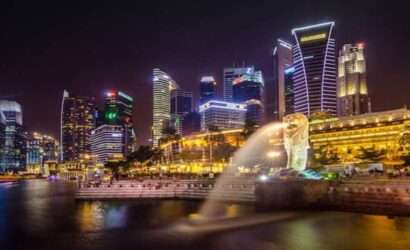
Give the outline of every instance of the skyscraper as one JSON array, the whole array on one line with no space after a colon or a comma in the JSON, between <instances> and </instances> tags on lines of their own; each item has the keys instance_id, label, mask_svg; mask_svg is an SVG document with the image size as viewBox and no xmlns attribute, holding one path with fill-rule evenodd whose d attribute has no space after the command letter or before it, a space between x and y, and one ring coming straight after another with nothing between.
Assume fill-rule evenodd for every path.
<instances>
[{"instance_id":1,"label":"skyscraper","mask_svg":"<svg viewBox=\"0 0 410 250\"><path fill-rule=\"evenodd\" d=\"M178 88L171 91L171 121L172 125L176 130L177 134L182 135L183 131L182 130L182 123L185 115L193 111L193 99L192 92L182 90L182 89Z\"/></svg>"},{"instance_id":2,"label":"skyscraper","mask_svg":"<svg viewBox=\"0 0 410 250\"><path fill-rule=\"evenodd\" d=\"M224 68L223 77L223 93L224 101L228 102L232 102L233 98L232 85L233 87L233 81L238 78L245 74L253 74L255 70L254 66L249 66L251 67L238 67Z\"/></svg>"},{"instance_id":3,"label":"skyscraper","mask_svg":"<svg viewBox=\"0 0 410 250\"><path fill-rule=\"evenodd\" d=\"M269 122L275 120L281 120L284 115L286 111L285 90L285 69L291 66L293 61L292 54L292 44L281 39L277 39L274 47L273 54L273 81L267 81L265 87L265 113L266 121Z\"/></svg>"},{"instance_id":4,"label":"skyscraper","mask_svg":"<svg viewBox=\"0 0 410 250\"><path fill-rule=\"evenodd\" d=\"M294 90L295 112L301 112L308 116L317 112L326 112L332 115L336 115L336 59L334 29L334 22L327 22L314 25L297 28L292 30L296 45L293 48L293 62L295 69L293 77Z\"/></svg>"},{"instance_id":5,"label":"skyscraper","mask_svg":"<svg viewBox=\"0 0 410 250\"><path fill-rule=\"evenodd\" d=\"M78 160L83 156L91 154L90 136L91 132L95 127L95 114L96 108L94 98L74 96L70 96L68 92L64 90L61 109L61 125L60 144L61 148L60 157L61 161L73 161Z\"/></svg>"},{"instance_id":6,"label":"skyscraper","mask_svg":"<svg viewBox=\"0 0 410 250\"><path fill-rule=\"evenodd\" d=\"M292 66L285 68L284 75L285 75L284 79L285 93L284 92L285 100L285 115L291 114L295 112L294 107L294 92L293 79L293 75L296 69Z\"/></svg>"},{"instance_id":7,"label":"skyscraper","mask_svg":"<svg viewBox=\"0 0 410 250\"><path fill-rule=\"evenodd\" d=\"M36 165L41 167L45 162L50 161L58 161L58 141L51 136L34 132L29 135L27 141L27 165Z\"/></svg>"},{"instance_id":8,"label":"skyscraper","mask_svg":"<svg viewBox=\"0 0 410 250\"><path fill-rule=\"evenodd\" d=\"M264 82L261 71L254 71L249 74L245 74L238 78L233 81L233 101L236 103L241 103L246 104L247 108L246 116L246 120L251 121L258 125L261 125L264 119L263 115L264 113L264 105L263 107L264 99Z\"/></svg>"},{"instance_id":9,"label":"skyscraper","mask_svg":"<svg viewBox=\"0 0 410 250\"><path fill-rule=\"evenodd\" d=\"M355 45L349 44L345 44L339 52L338 65L337 97L338 116L343 116L358 115L364 113L371 112L370 99L368 95L368 91L366 77L366 62L364 52L364 44L360 43Z\"/></svg>"},{"instance_id":10,"label":"skyscraper","mask_svg":"<svg viewBox=\"0 0 410 250\"><path fill-rule=\"evenodd\" d=\"M183 120L182 123L182 135L185 136L190 135L197 132L200 132L201 128L201 115L197 112L192 112L190 113L185 115Z\"/></svg>"},{"instance_id":11,"label":"skyscraper","mask_svg":"<svg viewBox=\"0 0 410 250\"><path fill-rule=\"evenodd\" d=\"M2 162L4 161L5 153L5 142L6 124L6 118L2 111L0 111L0 173L3 169L3 167Z\"/></svg>"},{"instance_id":12,"label":"skyscraper","mask_svg":"<svg viewBox=\"0 0 410 250\"><path fill-rule=\"evenodd\" d=\"M125 135L126 135L124 125L112 125L106 124L100 126L92 131L90 139L91 143L92 155L96 158L96 162L104 164L109 160L114 159L122 159L124 156L124 143L123 145Z\"/></svg>"},{"instance_id":13,"label":"skyscraper","mask_svg":"<svg viewBox=\"0 0 410 250\"><path fill-rule=\"evenodd\" d=\"M0 100L0 111L3 122L5 129L4 134L3 132L4 140L3 157L0 162L0 169L3 171L20 171L25 169L26 165L26 136L23 129L23 117L22 108L20 104L14 101Z\"/></svg>"},{"instance_id":14,"label":"skyscraper","mask_svg":"<svg viewBox=\"0 0 410 250\"><path fill-rule=\"evenodd\" d=\"M201 78L200 83L200 95L199 93L200 99L200 105L204 104L204 103L215 99L217 95L216 88L216 82L213 76L205 76Z\"/></svg>"},{"instance_id":15,"label":"skyscraper","mask_svg":"<svg viewBox=\"0 0 410 250\"><path fill-rule=\"evenodd\" d=\"M163 135L163 129L167 126L169 126L171 116L170 111L170 97L171 90L176 88L176 84L174 80L167 74L159 69L155 68L153 71L153 116L152 135L152 139L153 147L159 147L159 141Z\"/></svg>"},{"instance_id":16,"label":"skyscraper","mask_svg":"<svg viewBox=\"0 0 410 250\"><path fill-rule=\"evenodd\" d=\"M212 100L204 104L199 107L199 112L201 116L201 130L206 131L210 129L217 129L221 130L238 128L242 128L245 124L246 108L246 104L243 104L228 102Z\"/></svg>"},{"instance_id":17,"label":"skyscraper","mask_svg":"<svg viewBox=\"0 0 410 250\"><path fill-rule=\"evenodd\" d=\"M104 119L105 120L104 124L117 125L123 126L124 130L123 143L124 147L123 150L123 154L126 156L134 150L134 146L136 139L134 130L132 114L133 112L133 98L125 93L120 91L108 91L105 96Z\"/></svg>"}]
</instances>

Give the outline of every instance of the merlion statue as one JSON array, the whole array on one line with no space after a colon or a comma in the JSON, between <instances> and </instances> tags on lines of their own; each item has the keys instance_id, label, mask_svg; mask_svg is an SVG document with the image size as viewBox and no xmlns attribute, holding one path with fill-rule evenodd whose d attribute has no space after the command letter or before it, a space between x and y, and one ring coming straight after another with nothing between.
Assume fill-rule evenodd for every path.
<instances>
[{"instance_id":1,"label":"merlion statue","mask_svg":"<svg viewBox=\"0 0 410 250\"><path fill-rule=\"evenodd\" d=\"M307 118L304 114L298 113L286 115L283 119L285 126L283 136L284 134L284 146L287 153L288 159L287 164L287 168L291 168L296 170L301 171L305 170L307 162L308 156L309 141L308 140L309 126L309 122Z\"/></svg>"}]
</instances>

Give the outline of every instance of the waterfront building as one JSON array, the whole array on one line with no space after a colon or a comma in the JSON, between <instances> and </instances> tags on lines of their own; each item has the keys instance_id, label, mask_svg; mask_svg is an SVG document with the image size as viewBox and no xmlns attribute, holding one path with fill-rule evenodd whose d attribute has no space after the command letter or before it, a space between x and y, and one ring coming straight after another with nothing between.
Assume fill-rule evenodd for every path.
<instances>
[{"instance_id":1,"label":"waterfront building","mask_svg":"<svg viewBox=\"0 0 410 250\"><path fill-rule=\"evenodd\" d=\"M169 159L174 162L180 162L181 160L185 162L207 162L213 157L216 162L218 161L218 145L223 144L223 152L227 153L227 145L234 150L232 152L241 147L245 142L245 138L243 135L243 128L237 129L229 129L221 131L196 133L186 136L184 136L178 140L169 141L160 146L164 153L165 158ZM209 147L211 143L213 147Z\"/></svg>"},{"instance_id":2,"label":"waterfront building","mask_svg":"<svg viewBox=\"0 0 410 250\"><path fill-rule=\"evenodd\" d=\"M328 22L292 29L292 34L295 40L295 46L293 46L293 63L295 70L293 77L294 91L294 108L295 112L299 112L309 116L317 112L326 112L332 115L336 115L336 54L334 30L334 22Z\"/></svg>"},{"instance_id":3,"label":"waterfront building","mask_svg":"<svg viewBox=\"0 0 410 250\"><path fill-rule=\"evenodd\" d=\"M2 111L0 111L0 171L4 170L1 168L3 167L2 162L4 161L5 153L5 144L6 126L6 118Z\"/></svg>"},{"instance_id":4,"label":"waterfront building","mask_svg":"<svg viewBox=\"0 0 410 250\"><path fill-rule=\"evenodd\" d=\"M75 161L90 154L91 153L90 138L91 131L95 128L95 117L96 107L94 98L90 97L84 97L71 95L65 89L64 91L61 109L61 120L60 149L60 161Z\"/></svg>"},{"instance_id":5,"label":"waterfront building","mask_svg":"<svg viewBox=\"0 0 410 250\"><path fill-rule=\"evenodd\" d=\"M285 88L284 97L285 101L284 114L286 115L290 114L295 113L294 104L295 106L294 92L293 75L296 69L292 66L288 66L290 67L285 68L284 75L284 84Z\"/></svg>"},{"instance_id":6,"label":"waterfront building","mask_svg":"<svg viewBox=\"0 0 410 250\"><path fill-rule=\"evenodd\" d=\"M45 173L44 168L46 164L54 163L58 163L59 146L58 141L51 136L45 134L41 134L37 132L35 132L28 135L27 141L26 160L28 170L31 169L29 172L38 174L39 173Z\"/></svg>"},{"instance_id":7,"label":"waterfront building","mask_svg":"<svg viewBox=\"0 0 410 250\"><path fill-rule=\"evenodd\" d=\"M159 141L163 136L163 130L168 126L170 122L171 114L170 106L171 90L177 88L175 81L166 73L156 68L153 71L153 114L152 135L152 139L153 147L155 148L159 146Z\"/></svg>"},{"instance_id":8,"label":"waterfront building","mask_svg":"<svg viewBox=\"0 0 410 250\"><path fill-rule=\"evenodd\" d=\"M243 66L244 67L236 67L224 68L223 75L223 97L224 101L228 102L232 102L233 98L233 88L232 90L233 82L234 80L246 74L254 74L255 70L255 66L251 66L247 67Z\"/></svg>"},{"instance_id":9,"label":"waterfront building","mask_svg":"<svg viewBox=\"0 0 410 250\"><path fill-rule=\"evenodd\" d=\"M246 104L235 103L222 101L212 100L204 104L199 107L199 112L201 115L201 131L216 130L221 130L238 128L242 128L245 124L246 108Z\"/></svg>"},{"instance_id":10,"label":"waterfront building","mask_svg":"<svg viewBox=\"0 0 410 250\"><path fill-rule=\"evenodd\" d=\"M250 74L245 74L238 78L233 81L233 101L236 103L241 103L246 104L247 110L245 120L251 121L257 125L262 125L264 118L263 116L264 112L264 105L263 107L264 99L264 83L261 71L255 71Z\"/></svg>"},{"instance_id":11,"label":"waterfront building","mask_svg":"<svg viewBox=\"0 0 410 250\"><path fill-rule=\"evenodd\" d=\"M200 105L201 105L211 100L212 100L216 99L217 95L216 84L216 82L213 76L203 76L200 81L200 91L199 95L200 101Z\"/></svg>"},{"instance_id":12,"label":"waterfront building","mask_svg":"<svg viewBox=\"0 0 410 250\"><path fill-rule=\"evenodd\" d=\"M123 140L123 145L124 147L122 151L125 156L134 151L135 149L136 138L135 134L132 113L133 115L133 98L127 94L121 91L108 91L105 96L104 120L105 120L104 124L114 125L118 125L123 127L124 136L122 136Z\"/></svg>"},{"instance_id":13,"label":"waterfront building","mask_svg":"<svg viewBox=\"0 0 410 250\"><path fill-rule=\"evenodd\" d=\"M201 115L197 112L190 112L184 116L184 118L182 122L182 135L185 136L191 135L191 134L199 132L201 129Z\"/></svg>"},{"instance_id":14,"label":"waterfront building","mask_svg":"<svg viewBox=\"0 0 410 250\"><path fill-rule=\"evenodd\" d=\"M182 90L182 89L178 88L171 91L171 123L173 128L175 128L177 134L182 135L183 133L183 128L182 124L184 119L184 116L193 111L193 97L192 92Z\"/></svg>"},{"instance_id":15,"label":"waterfront building","mask_svg":"<svg viewBox=\"0 0 410 250\"><path fill-rule=\"evenodd\" d=\"M276 120L281 120L286 113L286 109L287 109L285 97L286 93L286 76L285 71L287 68L292 66L293 59L292 56L292 44L282 39L276 39L273 52L273 81L267 81L265 87L265 109L266 121L269 122Z\"/></svg>"},{"instance_id":16,"label":"waterfront building","mask_svg":"<svg viewBox=\"0 0 410 250\"><path fill-rule=\"evenodd\" d=\"M110 160L121 159L124 157L124 137L127 135L124 133L125 127L121 125L114 125L106 124L100 126L92 131L90 139L91 143L92 156L94 157L96 162L103 164Z\"/></svg>"},{"instance_id":17,"label":"waterfront building","mask_svg":"<svg viewBox=\"0 0 410 250\"><path fill-rule=\"evenodd\" d=\"M339 52L338 65L337 94L337 105L338 115L341 116L358 115L364 113L371 112L370 99L368 95L368 92L366 76L366 63L364 51L364 46L363 42L358 44L345 44Z\"/></svg>"},{"instance_id":18,"label":"waterfront building","mask_svg":"<svg viewBox=\"0 0 410 250\"><path fill-rule=\"evenodd\" d=\"M331 154L337 158L339 162L359 162L365 160L373 160L371 159L362 159L363 154L367 151L378 152L381 154L381 159L385 161L400 160L400 156L409 153L410 145L410 111L405 108L401 109L370 113L352 116L324 118L310 121L310 138L311 148L316 156L327 154Z\"/></svg>"},{"instance_id":19,"label":"waterfront building","mask_svg":"<svg viewBox=\"0 0 410 250\"><path fill-rule=\"evenodd\" d=\"M14 101L0 100L0 109L2 124L4 131L0 137L3 136L4 137L2 158L0 162L0 171L12 171L16 172L25 170L26 164L26 135L23 128L23 117L22 108L20 104Z\"/></svg>"}]
</instances>

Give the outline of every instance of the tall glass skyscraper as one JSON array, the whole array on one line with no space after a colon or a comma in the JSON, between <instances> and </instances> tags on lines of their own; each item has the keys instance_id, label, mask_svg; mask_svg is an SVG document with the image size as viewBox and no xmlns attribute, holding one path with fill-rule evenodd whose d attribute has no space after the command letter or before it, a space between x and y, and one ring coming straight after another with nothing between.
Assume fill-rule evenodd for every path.
<instances>
[{"instance_id":1,"label":"tall glass skyscraper","mask_svg":"<svg viewBox=\"0 0 410 250\"><path fill-rule=\"evenodd\" d=\"M292 29L292 34L295 40L295 45L293 48L293 63L295 70L293 77L294 90L295 112L301 112L308 116L317 112L326 112L332 115L336 115L336 53L334 33L334 22L328 22Z\"/></svg>"},{"instance_id":2,"label":"tall glass skyscraper","mask_svg":"<svg viewBox=\"0 0 410 250\"><path fill-rule=\"evenodd\" d=\"M94 98L88 97L72 96L66 91L64 91L63 96L61 110L61 121L60 144L60 157L61 161L73 161L78 160L82 157L91 154L91 149L90 138L91 132L95 127L95 115L96 107Z\"/></svg>"},{"instance_id":3,"label":"tall glass skyscraper","mask_svg":"<svg viewBox=\"0 0 410 250\"><path fill-rule=\"evenodd\" d=\"M201 78L200 83L200 95L199 93L200 99L200 105L204 104L204 103L215 99L217 95L216 88L216 82L213 76L205 76Z\"/></svg>"},{"instance_id":4,"label":"tall glass skyscraper","mask_svg":"<svg viewBox=\"0 0 410 250\"><path fill-rule=\"evenodd\" d=\"M366 63L364 51L364 44L360 43L355 45L351 44L345 44L339 52L338 65L337 97L338 116L343 116L358 115L364 113L371 112L370 97L369 99L366 77Z\"/></svg>"},{"instance_id":5,"label":"tall glass skyscraper","mask_svg":"<svg viewBox=\"0 0 410 250\"><path fill-rule=\"evenodd\" d=\"M254 66L249 66L251 67L238 67L224 68L223 77L223 95L224 101L231 102L232 102L233 98L233 81L243 75L248 74L253 74L255 70Z\"/></svg>"},{"instance_id":6,"label":"tall glass skyscraper","mask_svg":"<svg viewBox=\"0 0 410 250\"><path fill-rule=\"evenodd\" d=\"M182 123L183 123L184 116L193 111L193 97L192 92L186 91L183 90L178 88L171 91L171 119L172 125L176 130L177 134L182 135L183 133Z\"/></svg>"},{"instance_id":7,"label":"tall glass skyscraper","mask_svg":"<svg viewBox=\"0 0 410 250\"><path fill-rule=\"evenodd\" d=\"M251 74L245 74L238 78L233 81L233 101L236 103L241 103L246 104L247 111L246 114L246 119L253 122L258 125L262 125L264 118L264 82L261 71L255 71Z\"/></svg>"},{"instance_id":8,"label":"tall glass skyscraper","mask_svg":"<svg viewBox=\"0 0 410 250\"><path fill-rule=\"evenodd\" d=\"M122 153L126 156L133 151L136 140L133 123L133 116L132 118L133 110L133 103L134 101L132 97L121 91L108 91L105 95L104 120L105 120L104 124L114 125L118 125L123 127L124 135L120 138L123 138L123 143L124 147Z\"/></svg>"},{"instance_id":9,"label":"tall glass skyscraper","mask_svg":"<svg viewBox=\"0 0 410 250\"><path fill-rule=\"evenodd\" d=\"M22 108L20 104L14 101L0 100L0 109L2 124L4 124L0 126L4 127L4 131L0 137L4 137L2 159L0 159L0 167L1 171L18 171L25 170L26 164L26 135L23 129L23 117Z\"/></svg>"},{"instance_id":10,"label":"tall glass skyscraper","mask_svg":"<svg viewBox=\"0 0 410 250\"><path fill-rule=\"evenodd\" d=\"M267 122L275 120L281 120L284 115L286 111L285 90L285 69L291 66L293 61L292 54L292 44L281 39L277 39L274 47L273 54L273 81L267 81L265 87L265 118Z\"/></svg>"},{"instance_id":11,"label":"tall glass skyscraper","mask_svg":"<svg viewBox=\"0 0 410 250\"><path fill-rule=\"evenodd\" d=\"M177 88L175 81L166 73L157 68L153 69L153 114L152 137L152 141L153 147L159 147L159 141L163 135L163 129L167 126L169 126L171 115L170 104L171 94L171 90Z\"/></svg>"}]
</instances>

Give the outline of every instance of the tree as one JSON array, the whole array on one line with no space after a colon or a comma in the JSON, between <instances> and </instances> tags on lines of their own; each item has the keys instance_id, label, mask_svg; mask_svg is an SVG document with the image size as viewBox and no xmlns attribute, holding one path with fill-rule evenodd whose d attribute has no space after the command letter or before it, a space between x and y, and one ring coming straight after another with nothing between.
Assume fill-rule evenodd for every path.
<instances>
[{"instance_id":1,"label":"tree","mask_svg":"<svg viewBox=\"0 0 410 250\"><path fill-rule=\"evenodd\" d=\"M234 153L237 149L237 147L231 145L231 144L224 142L219 144L215 147L214 148L213 157L215 161L225 161L227 162L232 157Z\"/></svg>"}]
</instances>

